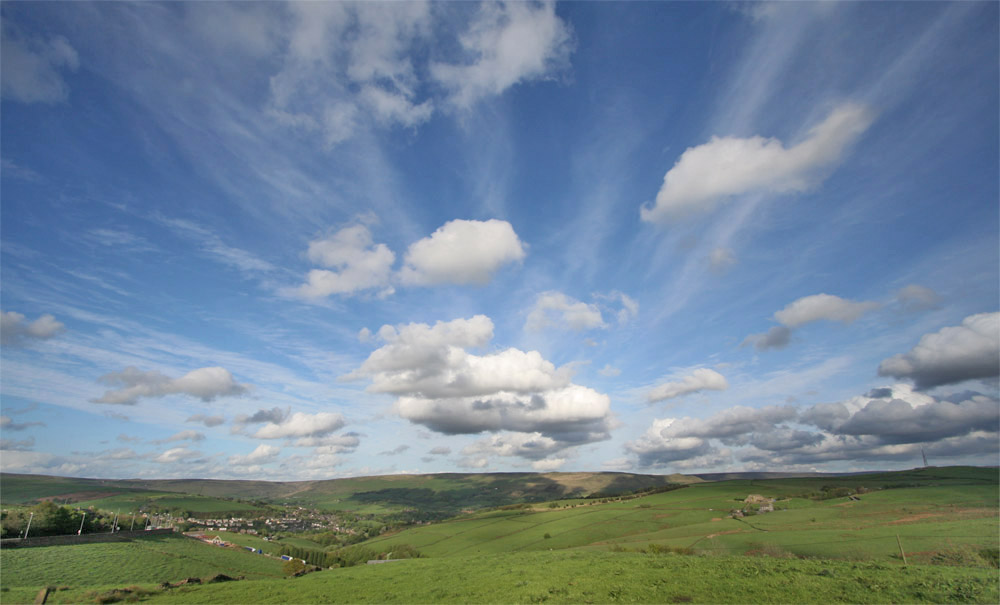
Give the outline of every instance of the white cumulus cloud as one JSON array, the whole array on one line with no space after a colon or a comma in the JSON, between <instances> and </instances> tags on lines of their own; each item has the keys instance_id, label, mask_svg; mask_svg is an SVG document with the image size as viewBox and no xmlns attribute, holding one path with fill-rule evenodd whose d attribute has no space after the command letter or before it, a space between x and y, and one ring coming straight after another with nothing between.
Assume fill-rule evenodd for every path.
<instances>
[{"instance_id":1,"label":"white cumulus cloud","mask_svg":"<svg viewBox=\"0 0 1000 605\"><path fill-rule=\"evenodd\" d=\"M496 434L475 442L463 448L461 453L466 456L490 456L521 457L532 460L542 460L565 447L554 439L547 437L537 432L530 433L508 433Z\"/></svg>"},{"instance_id":2,"label":"white cumulus cloud","mask_svg":"<svg viewBox=\"0 0 1000 605\"><path fill-rule=\"evenodd\" d=\"M820 183L830 168L838 162L848 147L861 137L873 121L872 113L861 105L846 103L835 108L825 120L810 130L805 139L788 148L779 139L756 136L748 138L714 137L707 143L687 149L668 172L652 207L641 207L641 219L651 222L664 222L698 212L710 210L720 201L728 197L748 193L761 192L778 194L805 191Z\"/></svg>"},{"instance_id":3,"label":"white cumulus cloud","mask_svg":"<svg viewBox=\"0 0 1000 605\"><path fill-rule=\"evenodd\" d=\"M748 335L742 344L755 346L758 350L779 349L789 344L793 330L806 324L818 321L837 321L848 324L855 321L865 314L880 307L879 303L872 301L852 301L833 295L823 293L799 298L775 313L773 317L780 325L771 327L767 332Z\"/></svg>"},{"instance_id":4,"label":"white cumulus cloud","mask_svg":"<svg viewBox=\"0 0 1000 605\"><path fill-rule=\"evenodd\" d=\"M975 379L996 378L1000 373L1000 312L973 315L965 318L959 326L949 326L930 334L925 334L911 351L891 357L881 362L879 369L879 375L913 380L917 387L923 389Z\"/></svg>"},{"instance_id":5,"label":"white cumulus cloud","mask_svg":"<svg viewBox=\"0 0 1000 605\"><path fill-rule=\"evenodd\" d=\"M52 338L65 330L65 326L49 314L44 314L32 322L28 322L23 314L12 311L0 312L0 344L11 346L20 345L31 339L44 340Z\"/></svg>"},{"instance_id":6,"label":"white cumulus cloud","mask_svg":"<svg viewBox=\"0 0 1000 605\"><path fill-rule=\"evenodd\" d=\"M324 298L333 294L349 295L360 291L374 289L389 290L392 266L395 261L395 255L385 244L374 244L369 228L362 225L357 225L345 228L326 238L310 242L308 250L308 259L327 269L313 269L308 273L307 282L296 289L299 295L308 299Z\"/></svg>"},{"instance_id":7,"label":"white cumulus cloud","mask_svg":"<svg viewBox=\"0 0 1000 605\"><path fill-rule=\"evenodd\" d=\"M475 317L434 324L409 324L396 327L384 326L377 334L386 344L374 351L360 367L345 378L370 378L369 391L391 393L398 397L393 410L402 417L445 434L473 434L483 432L537 433L564 446L607 439L610 423L610 401L607 395L573 383L568 370L556 367L535 351L526 352L515 348L481 355L470 353L466 348L485 347L493 336L493 323L487 316Z\"/></svg>"},{"instance_id":8,"label":"white cumulus cloud","mask_svg":"<svg viewBox=\"0 0 1000 605\"><path fill-rule=\"evenodd\" d=\"M314 414L296 412L278 422L269 422L254 433L253 437L264 439L322 437L337 431L345 425L345 421L342 415L338 413L321 412Z\"/></svg>"},{"instance_id":9,"label":"white cumulus cloud","mask_svg":"<svg viewBox=\"0 0 1000 605\"><path fill-rule=\"evenodd\" d=\"M174 394L180 394L196 397L207 403L218 397L229 396L239 396L249 392L250 386L236 382L230 371L220 367L208 367L196 369L181 377L173 379L157 371L142 371L130 365L120 372L106 374L98 379L103 383L111 385L122 385L119 389L108 390L99 398L90 400L95 403L134 405L141 398L156 398Z\"/></svg>"},{"instance_id":10,"label":"white cumulus cloud","mask_svg":"<svg viewBox=\"0 0 1000 605\"><path fill-rule=\"evenodd\" d=\"M190 450L185 447L178 447L169 449L152 458L152 461L163 464L171 464L200 457L200 453L196 451Z\"/></svg>"},{"instance_id":11,"label":"white cumulus cloud","mask_svg":"<svg viewBox=\"0 0 1000 605\"><path fill-rule=\"evenodd\" d=\"M267 444L261 444L250 453L245 455L233 455L228 458L229 464L236 466L247 466L265 463L276 458L281 451L279 447Z\"/></svg>"},{"instance_id":12,"label":"white cumulus cloud","mask_svg":"<svg viewBox=\"0 0 1000 605\"><path fill-rule=\"evenodd\" d=\"M526 254L524 245L508 222L495 219L481 221L456 219L445 224L428 237L411 244L406 253L404 265L399 274L400 281L407 285L425 286L443 284L486 284L503 265L522 261Z\"/></svg>"},{"instance_id":13,"label":"white cumulus cloud","mask_svg":"<svg viewBox=\"0 0 1000 605\"><path fill-rule=\"evenodd\" d=\"M796 328L808 323L823 320L836 321L850 323L856 320L866 313L879 307L879 303L872 301L858 302L847 300L837 296L822 293L804 297L796 300L774 314L774 318L783 325L790 328Z\"/></svg>"}]
</instances>

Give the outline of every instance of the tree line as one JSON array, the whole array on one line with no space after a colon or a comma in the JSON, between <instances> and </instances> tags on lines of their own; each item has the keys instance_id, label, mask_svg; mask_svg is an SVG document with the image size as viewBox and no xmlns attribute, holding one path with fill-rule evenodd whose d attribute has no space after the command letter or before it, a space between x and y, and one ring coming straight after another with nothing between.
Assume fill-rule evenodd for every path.
<instances>
[{"instance_id":1,"label":"tree line","mask_svg":"<svg viewBox=\"0 0 1000 605\"><path fill-rule=\"evenodd\" d=\"M0 516L0 536L7 538L23 537L25 530L29 531L28 537L34 537L76 534L78 532L85 534L111 531L114 520L114 514L88 509L78 510L56 504L50 501L44 501L30 508L5 511ZM145 517L124 515L118 519L118 527L128 529L134 523L141 529L145 524Z\"/></svg>"}]
</instances>

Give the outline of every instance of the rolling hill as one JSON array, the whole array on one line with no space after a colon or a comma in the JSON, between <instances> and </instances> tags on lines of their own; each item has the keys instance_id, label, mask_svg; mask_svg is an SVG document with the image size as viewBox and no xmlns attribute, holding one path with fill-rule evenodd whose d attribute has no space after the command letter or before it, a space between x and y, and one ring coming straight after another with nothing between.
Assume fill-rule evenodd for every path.
<instances>
[{"instance_id":1,"label":"rolling hill","mask_svg":"<svg viewBox=\"0 0 1000 605\"><path fill-rule=\"evenodd\" d=\"M419 558L315 572L299 578L281 578L275 560L241 550L210 547L179 536L132 543L3 549L3 602L29 602L41 586L57 585L48 603L135 601L200 603L285 602L554 602L803 602L960 602L993 603L1000 595L997 571L999 481L996 468L954 467L842 476L757 478L694 483L655 493L613 496L599 492L636 479L582 474L552 488L537 475L467 475L423 477L354 479L343 502L364 494L395 489L465 494L470 486L523 489L522 496L540 488L599 496L507 505L382 535L350 547L371 558L393 559L393 551L417 549ZM206 578L221 572L244 581L163 587L158 582L183 576ZM774 511L733 518L729 512L773 502ZM314 491L319 501L332 492ZM321 547L302 541L302 548Z\"/></svg>"},{"instance_id":2,"label":"rolling hill","mask_svg":"<svg viewBox=\"0 0 1000 605\"><path fill-rule=\"evenodd\" d=\"M396 475L295 482L187 479L183 480L120 480L82 479L0 473L0 500L5 506L31 503L43 499L53 499L65 503L94 504L100 506L125 506L165 498L170 494L189 495L181 505L194 512L236 511L254 508L247 502L303 506L328 511L348 511L360 513L383 513L416 508L442 516L454 515L464 510L473 510L522 502L543 501L569 497L581 497L597 492L619 493L676 483L700 482L698 478L679 475L644 475L625 473L521 473Z\"/></svg>"}]
</instances>

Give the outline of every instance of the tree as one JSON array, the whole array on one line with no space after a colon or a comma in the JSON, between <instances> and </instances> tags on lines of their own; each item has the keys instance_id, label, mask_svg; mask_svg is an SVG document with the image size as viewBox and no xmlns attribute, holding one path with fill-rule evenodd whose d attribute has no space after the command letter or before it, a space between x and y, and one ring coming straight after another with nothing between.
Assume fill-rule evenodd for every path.
<instances>
[{"instance_id":1,"label":"tree","mask_svg":"<svg viewBox=\"0 0 1000 605\"><path fill-rule=\"evenodd\" d=\"M304 570L306 565L300 560L294 558L284 563L283 568L282 567L284 573L289 576L292 576Z\"/></svg>"}]
</instances>

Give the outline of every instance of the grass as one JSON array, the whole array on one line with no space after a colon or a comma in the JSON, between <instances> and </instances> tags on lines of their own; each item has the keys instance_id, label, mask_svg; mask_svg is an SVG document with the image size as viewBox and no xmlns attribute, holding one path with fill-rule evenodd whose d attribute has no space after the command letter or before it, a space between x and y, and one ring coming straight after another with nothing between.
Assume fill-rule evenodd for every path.
<instances>
[{"instance_id":1,"label":"grass","mask_svg":"<svg viewBox=\"0 0 1000 605\"><path fill-rule=\"evenodd\" d=\"M0 483L3 487L0 491L0 501L5 506L30 503L42 498L54 497L68 494L86 492L109 494L134 491L129 487L113 480L84 479L3 473L0 477Z\"/></svg>"},{"instance_id":2,"label":"grass","mask_svg":"<svg viewBox=\"0 0 1000 605\"><path fill-rule=\"evenodd\" d=\"M243 551L212 546L180 535L160 535L144 537L127 542L81 544L76 545L21 548L7 548L0 551L0 564L5 588L32 588L36 591L46 585L90 586L96 583L132 584L182 580L191 577L206 577L220 573L235 577L241 575L251 578L282 577L281 561Z\"/></svg>"},{"instance_id":3,"label":"grass","mask_svg":"<svg viewBox=\"0 0 1000 605\"><path fill-rule=\"evenodd\" d=\"M235 502L215 508L204 508L212 498L235 498L279 505L299 505L333 512L346 511L358 514L382 514L416 509L439 516L450 516L467 509L478 509L528 501L541 501L578 496L600 491L624 492L671 483L689 483L702 481L694 477L678 475L642 475L626 473L599 472L595 473L534 473L444 474L361 477L316 481L288 482L201 480L121 480L75 479L34 475L0 474L0 497L5 506L28 503L47 497L56 497L75 502L95 503L108 507L138 507L142 494L184 494L205 499L181 504L178 508L201 505L204 512L246 510Z\"/></svg>"},{"instance_id":4,"label":"grass","mask_svg":"<svg viewBox=\"0 0 1000 605\"><path fill-rule=\"evenodd\" d=\"M548 551L451 559L414 559L393 563L320 572L293 579L247 581L159 590L142 599L151 603L317 603L603 603L626 602L655 603L895 603L934 603L949 602L996 603L1000 597L995 570L923 566L891 567L879 564L838 561L696 556L570 551ZM85 600L86 591L71 590L54 593L50 603L70 603Z\"/></svg>"},{"instance_id":5,"label":"grass","mask_svg":"<svg viewBox=\"0 0 1000 605\"><path fill-rule=\"evenodd\" d=\"M960 469L953 476L938 468L938 476L923 479L929 486L877 490L861 495L859 502L843 498L816 501L793 496L821 489L814 478L704 483L673 491L622 501L603 502L591 500L560 501L558 509L540 505L527 509L491 511L436 524L421 526L366 541L361 546L387 553L397 544L411 544L425 556L444 557L485 553L577 548L592 550L637 549L652 543L675 548L690 548L710 554L741 554L768 546L796 556L832 558L899 560L899 539L916 560L930 561L937 553L958 548L995 548L1000 538L997 521L999 492L994 469ZM729 509L742 507L742 500L751 493L777 498L777 511L740 520L728 518ZM883 474L839 480L844 486L907 484L915 480L910 472L899 477Z\"/></svg>"},{"instance_id":6,"label":"grass","mask_svg":"<svg viewBox=\"0 0 1000 605\"><path fill-rule=\"evenodd\" d=\"M260 537L250 534L241 534L237 532L222 532L204 531L205 535L217 535L223 540L237 545L242 547L247 546L257 549L261 549L264 553L277 554L281 546L278 542L264 540Z\"/></svg>"},{"instance_id":7,"label":"grass","mask_svg":"<svg viewBox=\"0 0 1000 605\"><path fill-rule=\"evenodd\" d=\"M277 554L283 546L293 546L320 551L327 550L326 546L301 537L290 536L277 539L267 540L252 534L241 534L237 532L222 532L204 531L208 535L217 535L223 540L241 546L247 546L261 549L264 553Z\"/></svg>"},{"instance_id":8,"label":"grass","mask_svg":"<svg viewBox=\"0 0 1000 605\"><path fill-rule=\"evenodd\" d=\"M794 602L998 602L998 485L996 469L955 468L831 478L740 480L694 484L682 489L625 500L558 499L554 508L545 503L468 514L446 522L419 526L358 545L384 554L405 543L417 548L425 558L321 572L284 580L279 561L244 551L209 546L178 536L152 537L132 542L5 550L0 555L3 579L2 603L31 602L41 585L67 586L51 595L48 602L65 603L114 599L191 603L214 602L504 602L603 603L624 601L665 603ZM776 498L776 512L735 520L726 517L750 493ZM247 576L243 582L159 589L158 582L218 574ZM396 485L410 490L421 481L432 493L456 478L444 477L439 485L426 478L375 482L362 477L351 488ZM823 487L871 488L858 499L810 499L803 495L821 493ZM222 532L225 540L274 551L281 546L249 535ZM306 537L288 537L282 543L313 547ZM464 476L482 491L498 484ZM908 558L905 566L898 551L901 542Z\"/></svg>"},{"instance_id":9,"label":"grass","mask_svg":"<svg viewBox=\"0 0 1000 605\"><path fill-rule=\"evenodd\" d=\"M195 514L226 513L236 513L263 510L263 508L244 502L208 497L158 492L143 491L141 492L123 493L99 499L78 501L75 505L83 508L92 507L103 510L148 510L152 505L162 510L185 510Z\"/></svg>"}]
</instances>

